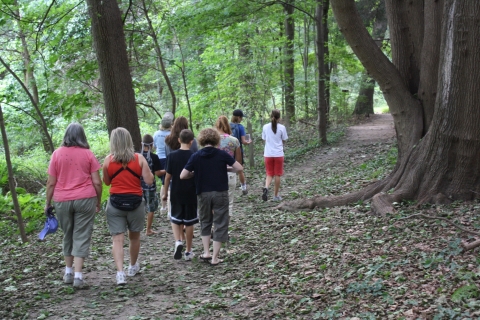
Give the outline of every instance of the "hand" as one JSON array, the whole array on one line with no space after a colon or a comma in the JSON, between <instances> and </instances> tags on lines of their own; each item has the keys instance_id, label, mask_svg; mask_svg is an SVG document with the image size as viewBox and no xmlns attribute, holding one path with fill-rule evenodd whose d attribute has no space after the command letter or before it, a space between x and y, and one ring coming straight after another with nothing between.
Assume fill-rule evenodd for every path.
<instances>
[{"instance_id":1,"label":"hand","mask_svg":"<svg viewBox=\"0 0 480 320\"><path fill-rule=\"evenodd\" d=\"M53 209L54 209L52 205L45 205L44 209L44 213L47 217L48 216L53 214Z\"/></svg>"},{"instance_id":2,"label":"hand","mask_svg":"<svg viewBox=\"0 0 480 320\"><path fill-rule=\"evenodd\" d=\"M96 207L96 213L100 212L101 208L101 202L97 202Z\"/></svg>"},{"instance_id":3,"label":"hand","mask_svg":"<svg viewBox=\"0 0 480 320\"><path fill-rule=\"evenodd\" d=\"M164 195L162 198L162 201L167 201L168 199L168 195Z\"/></svg>"}]
</instances>

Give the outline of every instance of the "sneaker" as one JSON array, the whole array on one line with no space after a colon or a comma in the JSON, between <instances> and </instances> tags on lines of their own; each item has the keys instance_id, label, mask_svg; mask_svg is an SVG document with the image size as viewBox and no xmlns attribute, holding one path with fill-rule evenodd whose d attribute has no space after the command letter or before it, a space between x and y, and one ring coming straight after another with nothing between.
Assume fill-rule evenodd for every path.
<instances>
[{"instance_id":1,"label":"sneaker","mask_svg":"<svg viewBox=\"0 0 480 320\"><path fill-rule=\"evenodd\" d=\"M116 277L117 285L125 285L126 283L125 275L123 272L119 274L117 273Z\"/></svg>"},{"instance_id":2,"label":"sneaker","mask_svg":"<svg viewBox=\"0 0 480 320\"><path fill-rule=\"evenodd\" d=\"M175 246L175 248L174 259L177 260L181 259L182 255L183 246L183 242L181 241L176 241Z\"/></svg>"},{"instance_id":3,"label":"sneaker","mask_svg":"<svg viewBox=\"0 0 480 320\"><path fill-rule=\"evenodd\" d=\"M71 273L68 273L64 274L63 280L65 284L72 284L74 281L74 275Z\"/></svg>"},{"instance_id":4,"label":"sneaker","mask_svg":"<svg viewBox=\"0 0 480 320\"><path fill-rule=\"evenodd\" d=\"M195 255L193 252L186 252L184 256L185 261L191 261Z\"/></svg>"},{"instance_id":5,"label":"sneaker","mask_svg":"<svg viewBox=\"0 0 480 320\"><path fill-rule=\"evenodd\" d=\"M268 197L268 190L267 188L263 188L262 200L265 201L267 201Z\"/></svg>"},{"instance_id":6,"label":"sneaker","mask_svg":"<svg viewBox=\"0 0 480 320\"><path fill-rule=\"evenodd\" d=\"M73 287L80 288L84 287L85 284L83 279L78 278L74 278L73 283Z\"/></svg>"},{"instance_id":7,"label":"sneaker","mask_svg":"<svg viewBox=\"0 0 480 320\"><path fill-rule=\"evenodd\" d=\"M283 200L281 196L274 196L273 199L273 201L282 201Z\"/></svg>"},{"instance_id":8,"label":"sneaker","mask_svg":"<svg viewBox=\"0 0 480 320\"><path fill-rule=\"evenodd\" d=\"M248 192L247 188L243 189L242 190L242 195L247 195L248 193Z\"/></svg>"},{"instance_id":9,"label":"sneaker","mask_svg":"<svg viewBox=\"0 0 480 320\"><path fill-rule=\"evenodd\" d=\"M139 272L140 268L138 262L134 265L133 266L129 266L128 269L127 276L132 277L134 276Z\"/></svg>"}]
</instances>

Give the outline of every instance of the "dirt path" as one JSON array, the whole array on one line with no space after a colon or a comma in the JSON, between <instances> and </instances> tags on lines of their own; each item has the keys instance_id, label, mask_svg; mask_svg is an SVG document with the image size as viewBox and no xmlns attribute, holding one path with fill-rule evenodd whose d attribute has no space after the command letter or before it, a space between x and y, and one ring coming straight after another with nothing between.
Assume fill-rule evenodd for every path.
<instances>
[{"instance_id":1,"label":"dirt path","mask_svg":"<svg viewBox=\"0 0 480 320\"><path fill-rule=\"evenodd\" d=\"M223 248L221 254L226 260L222 266L212 267L196 259L191 262L173 260L173 241L168 219L164 216L156 216L155 221L157 235L149 237L142 236L140 257L141 273L128 280L128 285L120 289L115 286L115 274L111 250L111 245L104 214L98 216L93 236L91 256L85 263L85 279L89 285L87 289L75 291L61 282L64 266L61 255L61 231L49 236L46 242L29 244L21 251L8 253L16 256L13 264L2 257L1 263L0 282L4 287L0 304L0 318L9 318L13 315L27 318L48 319L174 319L245 318L268 318L276 316L276 310L301 299L289 275L300 272L306 280L317 268L313 262L297 260L305 254L299 252L308 242L302 243L295 235L303 232L301 228L307 215L299 216L270 211L274 202L260 200L264 174L262 168L248 172L250 192L247 197L237 197L235 214L232 218L230 229L230 243ZM372 145L391 142L394 137L391 115L372 115L364 123L348 128L347 136L341 143L310 152L296 163L287 163L282 193L285 199L293 199L299 194L307 196L316 176L320 177L328 167L346 162L345 166L363 161L373 155L368 153ZM194 240L194 249L198 256L201 252L201 242L197 227ZM270 294L268 290L278 280L279 294ZM125 250L125 260L128 264L128 250ZM5 271L14 269L14 274ZM283 248L279 243L288 244ZM295 245L293 250L288 246Z\"/></svg>"}]
</instances>

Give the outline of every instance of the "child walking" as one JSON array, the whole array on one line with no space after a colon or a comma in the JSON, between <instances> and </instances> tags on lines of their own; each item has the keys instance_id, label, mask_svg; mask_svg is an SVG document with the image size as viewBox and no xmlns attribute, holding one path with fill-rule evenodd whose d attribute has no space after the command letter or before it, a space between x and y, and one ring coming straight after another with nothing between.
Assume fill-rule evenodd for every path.
<instances>
[{"instance_id":1,"label":"child walking","mask_svg":"<svg viewBox=\"0 0 480 320\"><path fill-rule=\"evenodd\" d=\"M184 180L180 180L180 174L193 153L190 149L194 140L194 135L191 130L185 129L181 131L178 139L180 143L181 148L168 154L166 162L165 191L170 187L171 215L170 219L175 242L174 260L178 260L182 258L183 243L182 238L184 225L185 227L186 249L184 256L185 261L190 261L194 256L192 248L192 243L194 228L194 224L198 223L197 208L197 201L195 183L194 179ZM162 200L166 201L169 193L165 192Z\"/></svg>"},{"instance_id":2,"label":"child walking","mask_svg":"<svg viewBox=\"0 0 480 320\"><path fill-rule=\"evenodd\" d=\"M143 193L143 197L145 201L145 209L147 213L147 218L146 235L149 236L156 234L152 229L154 213L158 208L159 204L158 197L156 191L156 183L155 178L152 185L147 185L142 179L141 181ZM149 134L143 135L142 144L142 154L147 161L150 170L154 176L162 177L165 175L165 171L157 155L151 152L153 147L154 141L153 137Z\"/></svg>"},{"instance_id":3,"label":"child walking","mask_svg":"<svg viewBox=\"0 0 480 320\"><path fill-rule=\"evenodd\" d=\"M209 128L201 131L199 135L198 142L203 148L191 156L180 175L180 179L190 179L194 177L199 208L199 216L201 224L201 234L204 251L200 258L206 262L210 261L210 266L215 266L224 261L218 257L222 243L228 241L229 211L228 185L227 166L229 172L237 172L243 170L242 165L226 152L217 148L220 142L220 135L215 129ZM213 254L210 256L210 242L212 229L212 225L214 226L213 237Z\"/></svg>"},{"instance_id":4,"label":"child walking","mask_svg":"<svg viewBox=\"0 0 480 320\"><path fill-rule=\"evenodd\" d=\"M268 189L273 179L275 179L274 184L274 194L273 201L281 201L282 197L279 195L280 179L284 172L284 146L285 142L288 138L285 126L279 123L280 119L280 110L274 109L271 113L271 123L266 124L263 126L262 139L265 140L264 159L265 159L266 175L265 187L263 190L262 197L263 201L267 201L268 197Z\"/></svg>"}]
</instances>

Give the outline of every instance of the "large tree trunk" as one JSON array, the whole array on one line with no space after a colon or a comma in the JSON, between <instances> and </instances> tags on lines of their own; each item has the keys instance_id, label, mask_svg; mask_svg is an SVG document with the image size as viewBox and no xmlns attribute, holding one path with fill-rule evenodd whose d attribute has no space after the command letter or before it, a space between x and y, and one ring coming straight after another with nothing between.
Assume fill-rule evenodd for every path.
<instances>
[{"instance_id":1,"label":"large tree trunk","mask_svg":"<svg viewBox=\"0 0 480 320\"><path fill-rule=\"evenodd\" d=\"M339 197L325 198L318 197L298 204L284 204L279 207L294 208L310 208L343 204L373 197L372 209L379 213L393 212L391 202L403 199L416 200L420 204L427 202L444 203L456 200L472 200L480 194L480 112L478 105L480 99L480 52L478 42L480 35L480 2L452 0L426 2L424 6L419 7L417 2L387 2L388 21L391 29L394 66L379 52L372 39L369 44L363 36L367 30L355 28L357 17L354 0L334 0L332 6L338 23L347 40L368 71L376 79L383 91L393 113L400 150L402 154L398 160L396 168L389 177L358 192ZM429 106L433 94L436 98L432 110L425 111ZM423 123L430 123L427 133L423 136ZM440 49L431 49L431 43L441 43ZM434 58L439 55L438 63L435 67L429 59ZM426 84L430 81L436 81L436 90ZM405 17L406 12L410 12L415 19ZM423 94L428 97L426 104L421 100ZM424 121L431 112L433 118ZM434 55L429 57L424 50ZM417 93L423 87L422 95ZM393 188L393 193L385 193ZM433 71L438 68L438 73Z\"/></svg>"},{"instance_id":2,"label":"large tree trunk","mask_svg":"<svg viewBox=\"0 0 480 320\"><path fill-rule=\"evenodd\" d=\"M286 126L288 127L295 122L295 89L294 84L295 80L294 69L294 35L295 35L293 14L294 10L293 3L294 5L294 0L287 0L284 5L286 14L285 23L285 34L286 38L284 67L285 107L285 112L284 116L286 121Z\"/></svg>"},{"instance_id":3,"label":"large tree trunk","mask_svg":"<svg viewBox=\"0 0 480 320\"><path fill-rule=\"evenodd\" d=\"M130 132L136 150L141 150L141 138L131 76L128 63L127 52L122 20L120 11L116 0L105 0L101 1L91 0L87 0L90 15L92 22L92 34L100 72L100 78L102 82L102 89L105 105L108 133L118 127L124 127Z\"/></svg>"}]
</instances>

